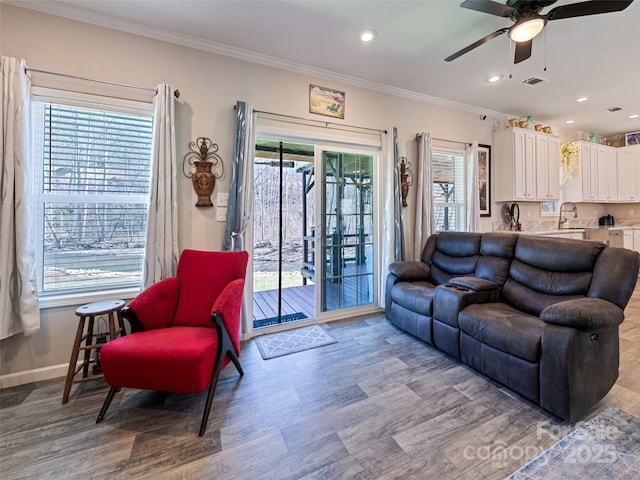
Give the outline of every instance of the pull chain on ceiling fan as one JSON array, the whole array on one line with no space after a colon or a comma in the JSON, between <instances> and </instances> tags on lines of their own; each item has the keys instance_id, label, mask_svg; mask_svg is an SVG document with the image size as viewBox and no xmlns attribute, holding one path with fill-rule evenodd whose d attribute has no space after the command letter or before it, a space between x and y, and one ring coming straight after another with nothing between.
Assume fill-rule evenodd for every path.
<instances>
[{"instance_id":1,"label":"pull chain on ceiling fan","mask_svg":"<svg viewBox=\"0 0 640 480\"><path fill-rule=\"evenodd\" d=\"M505 5L491 0L466 0L459 6L497 16L509 18L515 23L510 27L501 28L444 59L449 62L503 34L508 32L510 37L515 43L514 63L519 63L531 57L533 38L543 30L548 21L622 11L631 4L634 0L594 0L558 6L552 9L545 15L540 14L541 10L555 3L558 0L508 0Z\"/></svg>"}]
</instances>

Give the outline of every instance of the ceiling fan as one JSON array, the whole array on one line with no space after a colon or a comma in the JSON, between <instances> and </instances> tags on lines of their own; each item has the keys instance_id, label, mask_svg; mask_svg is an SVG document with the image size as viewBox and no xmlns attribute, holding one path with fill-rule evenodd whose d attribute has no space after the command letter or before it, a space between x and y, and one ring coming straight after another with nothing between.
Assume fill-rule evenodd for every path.
<instances>
[{"instance_id":1,"label":"ceiling fan","mask_svg":"<svg viewBox=\"0 0 640 480\"><path fill-rule=\"evenodd\" d=\"M445 61L449 62L507 32L516 45L514 63L519 63L529 58L531 54L533 38L540 33L548 21L583 16L622 11L630 5L633 0L595 0L557 6L544 15L539 14L542 9L555 3L558 0L507 0L506 5L490 0L466 0L461 3L461 7L511 19L515 23L510 27L501 28L446 58Z\"/></svg>"}]
</instances>

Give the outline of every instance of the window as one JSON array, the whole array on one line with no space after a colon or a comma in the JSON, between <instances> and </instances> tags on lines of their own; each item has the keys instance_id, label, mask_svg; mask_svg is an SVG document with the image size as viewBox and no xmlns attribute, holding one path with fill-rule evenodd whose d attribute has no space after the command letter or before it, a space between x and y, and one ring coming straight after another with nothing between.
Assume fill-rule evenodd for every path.
<instances>
[{"instance_id":1,"label":"window","mask_svg":"<svg viewBox=\"0 0 640 480\"><path fill-rule=\"evenodd\" d=\"M465 219L466 215L465 200L465 178L464 151L454 151L438 150L434 148L432 152L432 166L434 227L436 232L443 231L458 231L465 230Z\"/></svg>"},{"instance_id":2,"label":"window","mask_svg":"<svg viewBox=\"0 0 640 480\"><path fill-rule=\"evenodd\" d=\"M34 176L37 217L38 249L37 258L39 290L44 295L140 286L143 266L149 192L152 137L151 104L142 104L142 110L134 108L115 105L86 106L75 101L53 100L36 96L32 105L33 151L39 166Z\"/></svg>"}]
</instances>

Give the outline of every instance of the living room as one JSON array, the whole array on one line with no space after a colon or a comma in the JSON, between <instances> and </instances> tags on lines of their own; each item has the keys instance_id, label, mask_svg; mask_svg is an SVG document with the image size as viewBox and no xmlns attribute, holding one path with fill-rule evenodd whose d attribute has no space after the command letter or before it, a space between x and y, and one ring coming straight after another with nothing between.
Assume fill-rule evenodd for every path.
<instances>
[{"instance_id":1,"label":"living room","mask_svg":"<svg viewBox=\"0 0 640 480\"><path fill-rule=\"evenodd\" d=\"M95 427L94 417L106 392L105 384L83 385L72 397L73 405L58 405L77 321L73 311L85 300L73 298L43 304L39 334L28 337L17 335L1 341L0 387L22 385L26 393L34 381L46 381L32 408L77 413L59 429L74 430L75 423L84 422L79 439L73 440L76 460L94 455L81 449L93 432L121 458L147 450L130 476L164 475L168 478L201 478L218 471L224 478L235 476L228 469L241 458L247 464L234 478L300 478L314 474L330 478L356 478L372 472L378 457L387 456L407 466L402 478L437 476L454 478L503 477L529 459L512 457L499 467L475 454L472 459L451 455L468 463L458 470L442 459L440 447L462 452L467 444L475 447L522 442L546 448L555 442L550 436L536 442L536 423L563 424L505 389L385 324L381 315L334 323L338 341L336 354L324 358L318 349L297 360L295 355L263 362L254 346L243 351L244 383L229 368L224 371L216 398L209 440L203 445L193 431L200 406L171 397L175 410L160 408L165 399L127 397L129 404L142 403L151 414L140 420L119 411L120 423ZM68 18L3 2L0 6L0 54L25 59L29 68L81 77L77 80L33 73L33 84L48 88L79 89L88 94L122 94L123 90L81 80L92 79L153 88L161 82L173 85L181 94L176 104L176 141L179 159L186 153L188 144L200 135L213 139L227 167L227 176L218 183L218 192L228 191L234 139L234 106L238 100L251 101L257 109L289 116L341 122L329 117L315 117L309 113L309 86L316 83L345 93L345 124L384 130L398 129L400 154L413 162L417 157L416 132L428 131L436 139L492 145L495 130L504 127L509 116L480 117L484 111L390 88L385 90L351 78L328 77L322 70L299 71L234 56L234 52L208 51L206 43L191 46L137 34L133 24L128 32ZM181 248L221 250L225 224L215 220L216 209L197 209L190 179L178 176L178 242ZM386 405L401 405L432 420L444 406L423 414L422 395L435 405L459 405L444 418L428 424L451 436L440 446L407 433L403 446L416 454L410 459L385 437L381 445L374 442L393 421ZM622 325L621 381L601 406L613 405L639 416L640 388L630 360L638 353L637 340L640 318L637 289ZM172 472L168 464L184 462L173 457L156 470L144 463L169 448L156 450L161 441L187 451L192 460L204 458L209 448L230 455L205 467L197 462L186 470ZM333 406L349 406L331 426L314 425L295 456L287 457L286 452L296 450L296 430L333 401ZM606 212L633 225L640 218L637 204L634 216L628 214L633 204L616 204L595 212L590 204L580 204L579 218L595 221ZM480 231L491 231L502 222L500 204L494 206L492 216L480 218ZM535 202L521 204L524 221L543 221ZM575 139L576 130L561 123L552 126L561 139ZM160 420L156 427L142 426L139 438L126 429L141 422L152 422L155 415ZM342 452L334 470L316 459L337 452ZM130 99L150 101L148 93L126 90ZM43 451L37 450L15 457L28 464ZM410 227L415 207L410 201L405 214L405 224ZM310 370L322 375L312 385L302 380ZM67 475L71 478L90 471L74 464ZM47 466L53 468L58 448L53 440ZM512 428L531 435L493 434L494 430L509 432ZM95 475L116 476L119 472L97 469ZM341 417L352 429L338 434ZM56 432L43 428L42 436L57 439ZM381 384L397 378L395 391ZM108 456L110 450L94 447L96 454ZM413 251L413 236L408 234L407 251ZM381 362L374 358L387 350L390 355ZM32 478L43 475L44 469L31 471ZM304 470L298 466L306 462L317 467ZM53 477L64 478L67 473L59 469ZM430 393L432 382L440 382L438 389ZM380 477L390 471L388 466L380 469ZM496 418L495 423L482 421L482 417ZM327 369L321 370L315 360L321 360ZM358 422L366 425L362 432L356 428ZM477 441L466 441L470 431ZM344 453L357 451L360 459ZM3 451L12 440L3 440ZM250 445L241 439L246 433Z\"/></svg>"}]
</instances>

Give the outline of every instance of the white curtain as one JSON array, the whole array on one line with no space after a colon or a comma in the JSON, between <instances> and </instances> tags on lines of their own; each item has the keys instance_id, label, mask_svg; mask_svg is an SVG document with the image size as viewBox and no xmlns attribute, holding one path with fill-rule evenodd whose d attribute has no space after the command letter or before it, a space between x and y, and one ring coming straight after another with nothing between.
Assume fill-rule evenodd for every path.
<instances>
[{"instance_id":1,"label":"white curtain","mask_svg":"<svg viewBox=\"0 0 640 480\"><path fill-rule=\"evenodd\" d=\"M413 187L416 192L416 201L414 243L413 260L420 260L422 250L427 239L433 233L433 218L432 165L432 142L430 133L423 132L418 134L417 138L418 144L418 157L414 170L414 178Z\"/></svg>"},{"instance_id":2,"label":"white curtain","mask_svg":"<svg viewBox=\"0 0 640 480\"><path fill-rule=\"evenodd\" d=\"M467 206L465 226L465 230L469 232L479 232L480 215L478 179L478 142L474 141L465 151L466 181L465 203Z\"/></svg>"},{"instance_id":3,"label":"white curtain","mask_svg":"<svg viewBox=\"0 0 640 480\"><path fill-rule=\"evenodd\" d=\"M223 251L230 251L247 250L247 228L252 220L253 194L253 171L255 152L255 134L256 116L251 103L238 101L236 105L236 117L235 138L232 162L232 171L229 189L229 194L227 212L227 221L223 243ZM247 281L243 301L241 325L243 338L250 336L253 326L253 319L252 282ZM248 270L248 275L252 274Z\"/></svg>"},{"instance_id":4,"label":"white curtain","mask_svg":"<svg viewBox=\"0 0 640 480\"><path fill-rule=\"evenodd\" d=\"M176 274L177 264L179 255L178 240L176 164L177 165L176 149L174 88L164 83L157 86L157 93L154 98L153 150L152 155L150 203L148 213L147 236L145 254L145 266L143 278L143 288Z\"/></svg>"},{"instance_id":5,"label":"white curtain","mask_svg":"<svg viewBox=\"0 0 640 480\"><path fill-rule=\"evenodd\" d=\"M30 82L25 71L26 65L24 60L1 56L0 61L2 115L0 117L0 198L1 202L0 219L0 340L22 332L26 335L33 335L40 330L40 317L35 264L35 216L29 179L35 169L29 150L30 141L29 128Z\"/></svg>"}]
</instances>

